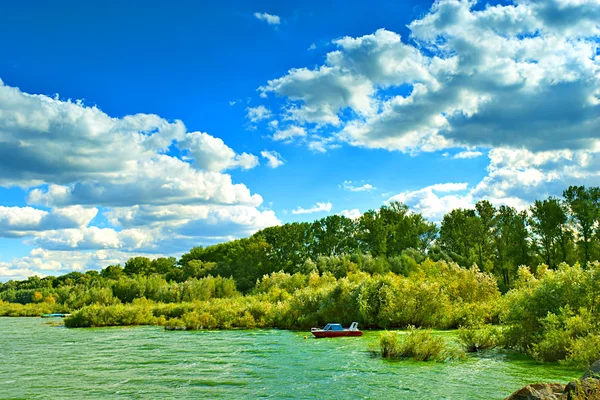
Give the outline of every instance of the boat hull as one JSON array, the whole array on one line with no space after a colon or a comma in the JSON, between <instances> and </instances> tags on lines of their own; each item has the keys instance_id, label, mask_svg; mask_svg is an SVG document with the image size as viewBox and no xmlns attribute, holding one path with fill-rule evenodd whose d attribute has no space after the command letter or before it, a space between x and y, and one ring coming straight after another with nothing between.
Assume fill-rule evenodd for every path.
<instances>
[{"instance_id":1,"label":"boat hull","mask_svg":"<svg viewBox=\"0 0 600 400\"><path fill-rule=\"evenodd\" d=\"M356 330L357 331L312 331L312 333L315 337L316 338L325 338L346 337L355 337L362 336L364 332L360 331Z\"/></svg>"}]
</instances>

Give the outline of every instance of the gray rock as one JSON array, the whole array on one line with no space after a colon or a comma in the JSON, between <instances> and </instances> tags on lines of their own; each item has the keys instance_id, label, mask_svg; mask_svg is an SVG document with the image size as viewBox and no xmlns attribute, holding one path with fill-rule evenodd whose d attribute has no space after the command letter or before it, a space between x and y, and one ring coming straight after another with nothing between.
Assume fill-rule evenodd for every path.
<instances>
[{"instance_id":1,"label":"gray rock","mask_svg":"<svg viewBox=\"0 0 600 400\"><path fill-rule=\"evenodd\" d=\"M600 360L595 361L584 374L581 379L592 378L596 378L596 379L600 378Z\"/></svg>"}]
</instances>

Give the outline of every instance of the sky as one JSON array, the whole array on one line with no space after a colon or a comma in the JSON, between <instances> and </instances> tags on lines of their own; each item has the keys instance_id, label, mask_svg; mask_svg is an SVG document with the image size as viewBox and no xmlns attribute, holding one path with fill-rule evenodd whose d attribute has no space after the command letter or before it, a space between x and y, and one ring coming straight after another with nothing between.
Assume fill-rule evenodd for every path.
<instances>
[{"instance_id":1,"label":"sky","mask_svg":"<svg viewBox=\"0 0 600 400\"><path fill-rule=\"evenodd\" d=\"M600 0L428 1L224 1L208 5L195 1L110 1L100 2L27 0L0 4L0 281L104 268L134 256L179 256L198 244L204 246L247 236L265 227L296 221L310 221L337 213L353 218L391 201L401 201L436 223L451 209L472 207L479 199L525 209L536 199L559 195L570 185L600 186Z\"/></svg>"}]
</instances>

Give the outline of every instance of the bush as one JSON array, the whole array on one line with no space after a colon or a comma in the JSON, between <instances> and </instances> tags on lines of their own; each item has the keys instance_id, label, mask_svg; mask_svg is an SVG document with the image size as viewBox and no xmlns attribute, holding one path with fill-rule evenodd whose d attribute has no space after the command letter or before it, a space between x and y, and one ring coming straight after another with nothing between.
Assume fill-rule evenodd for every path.
<instances>
[{"instance_id":1,"label":"bush","mask_svg":"<svg viewBox=\"0 0 600 400\"><path fill-rule=\"evenodd\" d=\"M430 330L422 330L411 327L401 342L399 342L397 333L386 332L380 336L380 346L382 357L391 358L411 358L417 361L429 361L431 360L439 362L455 359L459 359L464 357L464 353L447 345L443 338L433 336Z\"/></svg>"},{"instance_id":2,"label":"bush","mask_svg":"<svg viewBox=\"0 0 600 400\"><path fill-rule=\"evenodd\" d=\"M46 313L51 313L57 311L54 305L46 302L38 303L23 304L13 303L4 302L0 300L0 316L17 317L38 317Z\"/></svg>"},{"instance_id":3,"label":"bush","mask_svg":"<svg viewBox=\"0 0 600 400\"><path fill-rule=\"evenodd\" d=\"M497 328L489 325L481 327L469 328L461 327L459 330L459 338L464 347L465 351L470 352L477 352L483 350L495 348L498 345L500 337L500 333Z\"/></svg>"},{"instance_id":4,"label":"bush","mask_svg":"<svg viewBox=\"0 0 600 400\"><path fill-rule=\"evenodd\" d=\"M596 334L591 334L574 340L568 350L568 354L566 358L565 363L571 364L575 366L584 368L589 366L600 358L600 335Z\"/></svg>"},{"instance_id":5,"label":"bush","mask_svg":"<svg viewBox=\"0 0 600 400\"><path fill-rule=\"evenodd\" d=\"M379 340L381 352L382 357L387 358L397 358L399 349L400 348L398 338L399 336L397 332L389 332L385 332L380 334L380 338Z\"/></svg>"}]
</instances>

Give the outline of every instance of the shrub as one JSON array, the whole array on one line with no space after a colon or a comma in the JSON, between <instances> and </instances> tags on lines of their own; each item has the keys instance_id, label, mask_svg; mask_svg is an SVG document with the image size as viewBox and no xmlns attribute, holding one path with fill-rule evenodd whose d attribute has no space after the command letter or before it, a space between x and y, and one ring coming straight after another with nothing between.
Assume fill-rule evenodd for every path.
<instances>
[{"instance_id":1,"label":"shrub","mask_svg":"<svg viewBox=\"0 0 600 400\"><path fill-rule=\"evenodd\" d=\"M568 350L568 354L565 361L566 363L585 368L589 366L597 360L600 359L600 335L596 334L591 334L574 340Z\"/></svg>"},{"instance_id":2,"label":"shrub","mask_svg":"<svg viewBox=\"0 0 600 400\"><path fill-rule=\"evenodd\" d=\"M417 361L435 361L440 362L464 357L464 353L457 349L449 346L442 337L433 336L430 330L422 330L410 327L409 331L404 336L403 340L399 343L397 333L386 332L380 336L380 348L383 357L392 358L411 358Z\"/></svg>"},{"instance_id":3,"label":"shrub","mask_svg":"<svg viewBox=\"0 0 600 400\"><path fill-rule=\"evenodd\" d=\"M497 346L499 342L500 334L497 328L489 325L486 325L482 327L469 328L461 327L459 330L459 338L464 347L465 351L470 352L477 352L482 350L491 349Z\"/></svg>"},{"instance_id":4,"label":"shrub","mask_svg":"<svg viewBox=\"0 0 600 400\"><path fill-rule=\"evenodd\" d=\"M394 358L398 357L399 345L398 338L399 336L397 332L389 332L385 332L380 334L379 340L381 352L382 357L387 358Z\"/></svg>"}]
</instances>

